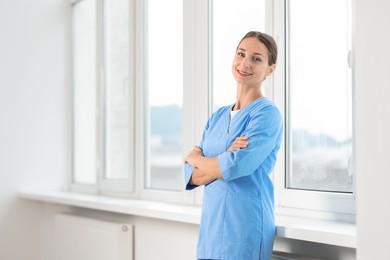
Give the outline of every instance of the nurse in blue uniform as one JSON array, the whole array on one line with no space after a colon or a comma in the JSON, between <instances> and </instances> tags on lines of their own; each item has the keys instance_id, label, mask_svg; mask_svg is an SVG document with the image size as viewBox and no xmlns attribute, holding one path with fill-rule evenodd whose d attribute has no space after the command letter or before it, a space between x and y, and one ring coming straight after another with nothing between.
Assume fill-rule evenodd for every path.
<instances>
[{"instance_id":1,"label":"nurse in blue uniform","mask_svg":"<svg viewBox=\"0 0 390 260\"><path fill-rule=\"evenodd\" d=\"M244 260L269 260L271 256L275 234L273 185L270 178L270 174L274 166L281 143L283 128L280 112L273 102L262 95L261 85L264 80L274 72L276 66L277 52L277 47L273 38L269 35L254 31L246 34L237 47L232 66L232 72L237 84L236 103L218 109L209 119L205 127L200 146L195 146L185 158L185 173L186 189L190 190L201 185L205 185L202 207L202 212L197 251L197 259Z\"/></svg>"}]
</instances>

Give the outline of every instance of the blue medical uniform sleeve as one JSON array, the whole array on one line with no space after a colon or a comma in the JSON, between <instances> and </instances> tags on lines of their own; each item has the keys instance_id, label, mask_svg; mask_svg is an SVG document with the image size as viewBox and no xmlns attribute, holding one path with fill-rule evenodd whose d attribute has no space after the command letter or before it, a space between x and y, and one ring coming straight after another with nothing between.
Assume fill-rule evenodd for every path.
<instances>
[{"instance_id":1,"label":"blue medical uniform sleeve","mask_svg":"<svg viewBox=\"0 0 390 260\"><path fill-rule=\"evenodd\" d=\"M199 186L200 185L193 185L189 184L189 182L192 176L194 169L189 163L185 163L184 170L184 179L186 186L186 190L191 190ZM202 138L199 146L202 150L203 148L203 143L208 131L210 120L212 120L213 116L211 116L207 123L203 132Z\"/></svg>"},{"instance_id":2,"label":"blue medical uniform sleeve","mask_svg":"<svg viewBox=\"0 0 390 260\"><path fill-rule=\"evenodd\" d=\"M241 136L247 136L249 144L247 148L243 149L238 149L231 152L225 152L218 156L218 161L224 180L229 181L252 174L262 163L279 144L282 134L282 119L279 111L275 106L271 106L258 112L253 116L252 114L249 122Z\"/></svg>"},{"instance_id":3,"label":"blue medical uniform sleeve","mask_svg":"<svg viewBox=\"0 0 390 260\"><path fill-rule=\"evenodd\" d=\"M184 170L184 175L186 187L186 190L191 190L199 186L197 185L193 185L189 184L189 182L192 176L193 170L194 172L194 167L192 167L189 163L185 163Z\"/></svg>"}]
</instances>

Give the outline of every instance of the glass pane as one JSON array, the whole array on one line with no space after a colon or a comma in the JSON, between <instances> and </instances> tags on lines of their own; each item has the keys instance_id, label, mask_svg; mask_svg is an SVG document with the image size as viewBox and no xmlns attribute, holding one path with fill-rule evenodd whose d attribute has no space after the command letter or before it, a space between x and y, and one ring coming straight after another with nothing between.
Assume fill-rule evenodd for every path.
<instances>
[{"instance_id":1,"label":"glass pane","mask_svg":"<svg viewBox=\"0 0 390 260\"><path fill-rule=\"evenodd\" d=\"M288 58L289 72L288 81L289 85L290 145L290 169L288 179L288 187L293 188L328 191L352 192L352 173L349 168L352 154L352 112L351 73L348 63L348 52L351 48L350 0L325 0L321 1L303 0L290 0L289 4L288 25L289 30L287 43L289 52Z\"/></svg>"},{"instance_id":2,"label":"glass pane","mask_svg":"<svg viewBox=\"0 0 390 260\"><path fill-rule=\"evenodd\" d=\"M147 122L148 135L147 136L147 173L145 177L145 187L153 189L182 190L182 106L183 84L183 9L182 0L160 1L162 0L148 0L147 9L147 20L146 51L145 49L146 61L147 103L147 110L149 114Z\"/></svg>"},{"instance_id":3,"label":"glass pane","mask_svg":"<svg viewBox=\"0 0 390 260\"><path fill-rule=\"evenodd\" d=\"M105 126L105 135L106 139L105 146L105 171L104 175L106 179L129 179L130 148L129 137L129 126L130 115L133 111L129 103L130 94L129 67L130 53L129 46L129 0L111 0L105 2L104 30L105 74Z\"/></svg>"},{"instance_id":4,"label":"glass pane","mask_svg":"<svg viewBox=\"0 0 390 260\"><path fill-rule=\"evenodd\" d=\"M245 0L238 2L235 0L214 0L212 3L212 17L211 42L212 47L211 54L212 81L213 111L223 106L236 102L236 83L233 77L231 67L237 46L242 37L249 31L265 31L265 0ZM244 6L246 8L240 8Z\"/></svg>"},{"instance_id":5,"label":"glass pane","mask_svg":"<svg viewBox=\"0 0 390 260\"><path fill-rule=\"evenodd\" d=\"M96 183L96 126L96 102L97 98L96 87L96 4L94 0L83 0L73 6L73 29L72 33L73 41L73 76L74 84L73 88L74 102L74 148L73 152L74 174L74 182L79 183L92 184Z\"/></svg>"}]
</instances>

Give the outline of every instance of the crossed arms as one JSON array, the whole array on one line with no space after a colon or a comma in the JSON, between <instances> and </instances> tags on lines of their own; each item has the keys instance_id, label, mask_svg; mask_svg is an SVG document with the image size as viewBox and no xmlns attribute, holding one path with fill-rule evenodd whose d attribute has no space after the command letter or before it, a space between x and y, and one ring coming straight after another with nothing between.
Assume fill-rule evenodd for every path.
<instances>
[{"instance_id":1,"label":"crossed arms","mask_svg":"<svg viewBox=\"0 0 390 260\"><path fill-rule=\"evenodd\" d=\"M184 160L195 168L190 179L189 184L194 185L204 185L208 184L217 179L224 179L218 163L218 157L214 157L210 158L204 156L203 151L196 145L187 155ZM249 143L248 142L248 137L241 136L243 137L237 137L231 146L227 149L228 153L237 149L242 149L247 147Z\"/></svg>"}]
</instances>

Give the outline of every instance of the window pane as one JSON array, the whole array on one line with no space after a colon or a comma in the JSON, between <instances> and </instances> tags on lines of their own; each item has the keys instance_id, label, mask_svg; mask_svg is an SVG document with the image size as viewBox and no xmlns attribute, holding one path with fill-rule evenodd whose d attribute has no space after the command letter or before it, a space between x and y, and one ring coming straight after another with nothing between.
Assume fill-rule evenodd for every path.
<instances>
[{"instance_id":1,"label":"window pane","mask_svg":"<svg viewBox=\"0 0 390 260\"><path fill-rule=\"evenodd\" d=\"M183 77L183 7L182 0L160 1L162 0L149 0L147 6L147 19L146 52L145 50L146 60L147 104L148 117L147 124L148 133L147 138L147 173L145 177L145 187L153 189L182 190L182 166L183 162L182 153L182 111Z\"/></svg>"},{"instance_id":2,"label":"window pane","mask_svg":"<svg viewBox=\"0 0 390 260\"><path fill-rule=\"evenodd\" d=\"M265 31L265 0L245 0L238 2L235 0L214 0L212 3L212 20L211 39L212 47L211 56L213 103L214 112L219 107L234 103L236 100L236 83L233 77L231 67L237 46L242 37L249 31ZM244 6L246 8L240 8Z\"/></svg>"},{"instance_id":3,"label":"window pane","mask_svg":"<svg viewBox=\"0 0 390 260\"><path fill-rule=\"evenodd\" d=\"M96 88L96 4L94 0L83 0L73 6L73 29L72 33L73 39L73 73L74 117L74 138L73 142L74 146L73 154L74 180L77 183L93 184L96 183L96 104L97 97Z\"/></svg>"},{"instance_id":4,"label":"window pane","mask_svg":"<svg viewBox=\"0 0 390 260\"><path fill-rule=\"evenodd\" d=\"M350 0L325 0L321 1L303 0L289 0L288 26L289 30L287 43L289 52L288 58L289 109L289 119L290 161L287 187L293 188L329 191L352 192L352 174L349 168L352 152L352 115L351 72L348 65L348 52L351 46Z\"/></svg>"},{"instance_id":5,"label":"window pane","mask_svg":"<svg viewBox=\"0 0 390 260\"><path fill-rule=\"evenodd\" d=\"M105 140L105 171L104 175L106 179L129 179L130 159L129 149L130 149L129 137L130 133L129 126L130 115L133 111L129 103L130 94L129 69L130 52L129 47L129 0L111 0L105 2L104 30L105 74Z\"/></svg>"}]
</instances>

